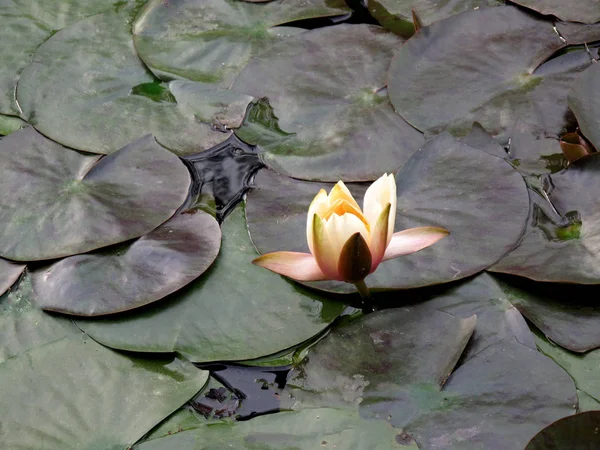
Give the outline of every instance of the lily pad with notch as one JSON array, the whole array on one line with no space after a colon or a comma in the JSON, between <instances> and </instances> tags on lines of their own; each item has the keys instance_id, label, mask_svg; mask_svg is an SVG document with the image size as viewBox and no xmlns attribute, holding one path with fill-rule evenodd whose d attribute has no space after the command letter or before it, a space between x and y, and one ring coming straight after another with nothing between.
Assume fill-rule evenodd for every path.
<instances>
[{"instance_id":1,"label":"lily pad with notch","mask_svg":"<svg viewBox=\"0 0 600 450\"><path fill-rule=\"evenodd\" d=\"M115 449L129 448L147 432L197 393L207 381L208 372L200 370L187 361L169 356L149 360L117 353L98 344L81 332L73 337L63 338L35 348L0 364L0 394L11 407L1 409L0 416L3 426L2 442L5 447L13 449L25 448L33 450L67 450L80 448Z\"/></svg>"},{"instance_id":2,"label":"lily pad with notch","mask_svg":"<svg viewBox=\"0 0 600 450\"><path fill-rule=\"evenodd\" d=\"M15 0L1 0L0 5L0 20L2 24L0 31L0 42L5 43L0 48L0 114L17 115L21 112L15 98L15 93L20 74L29 63L36 48L58 30L85 17L107 11L115 8L115 0L47 0L43 2Z\"/></svg>"},{"instance_id":3,"label":"lily pad with notch","mask_svg":"<svg viewBox=\"0 0 600 450\"><path fill-rule=\"evenodd\" d=\"M98 316L130 310L159 300L185 286L206 271L216 258L220 248L221 232L217 221L207 213L196 210L181 213L147 234L133 241L84 254L65 258L48 266L38 268L32 275L36 301L43 309L79 316Z\"/></svg>"},{"instance_id":4,"label":"lily pad with notch","mask_svg":"<svg viewBox=\"0 0 600 450\"><path fill-rule=\"evenodd\" d=\"M574 412L575 387L569 376L550 359L515 340L506 340L490 345L457 367L455 366L465 347L475 324L475 318L458 319L446 313L416 306L379 311L332 331L328 337L311 349L305 362L297 368L289 381L295 410L331 405L350 410L358 408L361 417L379 420L406 431L421 448L466 449L521 449L537 431L553 421Z\"/></svg>"},{"instance_id":5,"label":"lily pad with notch","mask_svg":"<svg viewBox=\"0 0 600 450\"><path fill-rule=\"evenodd\" d=\"M11 134L0 141L0 189L3 194L0 200L0 256L17 261L35 261L52 259L82 253L138 237L150 231L169 219L187 198L190 182L189 172L177 156L158 145L151 136L145 137L106 157L80 153L66 148L44 137L31 127Z\"/></svg>"},{"instance_id":6,"label":"lily pad with notch","mask_svg":"<svg viewBox=\"0 0 600 450\"><path fill-rule=\"evenodd\" d=\"M401 166L424 142L422 135L394 112L385 89L387 72L392 56L405 40L374 25L341 25L313 30L274 45L270 50L255 57L240 74L233 85L233 89L261 98L266 97L269 102L252 105L243 126L236 130L236 135L246 142L259 145L264 151L260 156L267 166L283 174L299 179L321 181L370 181Z\"/></svg>"},{"instance_id":7,"label":"lily pad with notch","mask_svg":"<svg viewBox=\"0 0 600 450\"><path fill-rule=\"evenodd\" d=\"M518 247L488 270L517 275L540 281L588 284L600 284L600 267L598 255L600 254L600 211L594 186L599 183L600 155L594 154L569 164L569 168L561 172L543 177L540 183L531 190L532 207L524 236Z\"/></svg>"},{"instance_id":8,"label":"lily pad with notch","mask_svg":"<svg viewBox=\"0 0 600 450\"><path fill-rule=\"evenodd\" d=\"M529 207L527 189L522 177L505 161L457 140L446 133L431 140L405 163L396 175L397 191L396 231L421 226L439 226L449 230L451 235L432 246L415 254L383 262L366 280L367 285L374 291L414 288L453 281L472 275L490 266L515 247L520 238L526 223ZM306 240L306 216L310 202L321 188L331 190L332 184L306 182L289 178L269 170L261 170L254 179L256 187L247 196L247 218L252 241L260 252L288 251L309 252ZM329 292L347 293L356 292L354 285L333 281L308 283L312 287ZM367 187L361 184L349 184L349 188L360 202ZM486 236L478 240L473 236Z\"/></svg>"},{"instance_id":9,"label":"lily pad with notch","mask_svg":"<svg viewBox=\"0 0 600 450\"><path fill-rule=\"evenodd\" d=\"M134 43L139 56L156 76L167 81L181 78L215 84L226 88L230 87L236 77L253 56L268 49L274 44L286 38L303 33L304 29L280 25L300 20L341 15L351 12L343 0L279 0L263 4L253 4L235 0L180 0L165 2L161 0L152 0L142 9L133 26Z\"/></svg>"},{"instance_id":10,"label":"lily pad with notch","mask_svg":"<svg viewBox=\"0 0 600 450\"><path fill-rule=\"evenodd\" d=\"M232 361L258 358L295 346L319 333L338 317L345 305L283 280L278 276L251 264L252 259L257 255L249 239L242 207L237 207L223 223L223 241L220 253L212 267L197 280L158 304L111 317L76 321L78 326L100 343L116 349L147 352L176 352L195 362Z\"/></svg>"},{"instance_id":11,"label":"lily pad with notch","mask_svg":"<svg viewBox=\"0 0 600 450\"><path fill-rule=\"evenodd\" d=\"M497 6L505 4L502 0L390 0L368 0L368 7L369 11L381 24L385 28L407 38L411 37L415 33L415 29L413 21L413 10L423 26L427 26L433 23L463 12L475 9Z\"/></svg>"},{"instance_id":12,"label":"lily pad with notch","mask_svg":"<svg viewBox=\"0 0 600 450\"><path fill-rule=\"evenodd\" d=\"M84 19L58 32L37 49L33 62L23 71L18 86L17 97L25 118L42 133L66 146L93 153L108 154L147 134L154 134L160 143L178 155L191 154L208 149L226 140L232 134L231 129L241 125L247 106L253 98L210 85L185 81L162 83L154 77L137 57L131 43L131 26L128 13L111 11Z\"/></svg>"},{"instance_id":13,"label":"lily pad with notch","mask_svg":"<svg viewBox=\"0 0 600 450\"><path fill-rule=\"evenodd\" d=\"M508 142L507 130L517 119L542 128L549 134L556 136L575 129L575 121L567 106L567 94L579 74L594 63L587 50L557 54L567 45L554 30L553 23L525 12L514 6L500 6L461 13L422 29L398 51L391 63L388 87L391 101L398 113L411 124L427 134L436 134L445 130L457 135L466 135L474 121L478 121L503 144ZM514 53L515 42L520 42L520 52Z\"/></svg>"}]
</instances>

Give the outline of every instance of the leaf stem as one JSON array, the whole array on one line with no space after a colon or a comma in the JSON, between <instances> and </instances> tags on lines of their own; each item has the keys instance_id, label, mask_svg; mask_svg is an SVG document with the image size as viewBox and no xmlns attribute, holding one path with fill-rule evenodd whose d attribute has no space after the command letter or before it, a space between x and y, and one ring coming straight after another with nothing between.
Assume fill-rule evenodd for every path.
<instances>
[{"instance_id":1,"label":"leaf stem","mask_svg":"<svg viewBox=\"0 0 600 450\"><path fill-rule=\"evenodd\" d=\"M371 295L370 291L365 282L364 279L360 281L355 283L354 284L363 300L369 300L371 299Z\"/></svg>"}]
</instances>

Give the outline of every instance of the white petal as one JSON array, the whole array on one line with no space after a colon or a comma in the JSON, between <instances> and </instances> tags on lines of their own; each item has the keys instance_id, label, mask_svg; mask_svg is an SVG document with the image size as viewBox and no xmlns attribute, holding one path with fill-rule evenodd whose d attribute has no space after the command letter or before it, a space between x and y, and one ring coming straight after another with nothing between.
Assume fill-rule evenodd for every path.
<instances>
[{"instance_id":1,"label":"white petal","mask_svg":"<svg viewBox=\"0 0 600 450\"><path fill-rule=\"evenodd\" d=\"M396 188L395 179L393 174L385 174L375 181L366 191L363 203L363 211L365 216L371 227L376 223L381 213L386 207L389 202L391 206L388 222L388 230L387 243L389 244L394 227L395 222L396 202Z\"/></svg>"},{"instance_id":2,"label":"white petal","mask_svg":"<svg viewBox=\"0 0 600 450\"><path fill-rule=\"evenodd\" d=\"M307 227L306 231L307 235L307 242L310 250L314 255L313 219L315 214L317 214L322 218L329 208L329 201L328 196L325 190L321 189L310 204L307 216Z\"/></svg>"}]
</instances>

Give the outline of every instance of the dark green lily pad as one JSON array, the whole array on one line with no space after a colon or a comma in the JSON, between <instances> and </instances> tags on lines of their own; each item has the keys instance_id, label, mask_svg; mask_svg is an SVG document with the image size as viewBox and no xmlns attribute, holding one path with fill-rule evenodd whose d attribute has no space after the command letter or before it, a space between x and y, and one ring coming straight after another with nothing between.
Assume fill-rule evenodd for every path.
<instances>
[{"instance_id":1,"label":"dark green lily pad","mask_svg":"<svg viewBox=\"0 0 600 450\"><path fill-rule=\"evenodd\" d=\"M131 28L128 11L116 12L111 11L84 19L58 32L38 48L32 64L25 69L19 81L17 97L25 118L45 135L69 147L95 153L108 154L147 134L153 134L161 144L180 155L199 152L224 141L242 121L247 106L252 98L205 84L182 81L160 84L137 57L131 42Z\"/></svg>"},{"instance_id":2,"label":"dark green lily pad","mask_svg":"<svg viewBox=\"0 0 600 450\"><path fill-rule=\"evenodd\" d=\"M536 343L541 352L551 358L559 365L564 368L574 381L578 390L579 404L578 411L586 410L581 403L582 398L585 404L592 405L595 409L599 409L592 402L600 402L600 380L597 373L600 369L600 350L595 350L582 354L574 353L555 344L544 337L540 333L536 332Z\"/></svg>"},{"instance_id":3,"label":"dark green lily pad","mask_svg":"<svg viewBox=\"0 0 600 450\"><path fill-rule=\"evenodd\" d=\"M557 17L562 20L567 21L587 23L591 24L600 21L600 5L598 0L577 0L576 2L561 0L513 0L514 3L530 8L544 15L552 15Z\"/></svg>"},{"instance_id":4,"label":"dark green lily pad","mask_svg":"<svg viewBox=\"0 0 600 450\"><path fill-rule=\"evenodd\" d=\"M538 281L561 282L587 284L600 284L600 209L595 190L600 181L600 155L594 154L570 164L568 169L559 173L546 176L536 188L531 191L532 207L525 235L517 248L496 264L489 270L522 276Z\"/></svg>"},{"instance_id":5,"label":"dark green lily pad","mask_svg":"<svg viewBox=\"0 0 600 450\"><path fill-rule=\"evenodd\" d=\"M377 296L376 300L381 300L381 305L385 307L398 307L402 305L413 306L417 304L431 309L448 313L456 317L465 319L477 315L477 322L469 344L462 357L464 362L491 345L503 341L511 341L515 339L522 344L535 349L534 337L522 315L511 303L512 297L505 292L503 284L489 274L483 273L472 278L455 283L416 290L396 292Z\"/></svg>"},{"instance_id":6,"label":"dark green lily pad","mask_svg":"<svg viewBox=\"0 0 600 450\"><path fill-rule=\"evenodd\" d=\"M299 28L276 26L299 20L340 15L351 12L343 0L277 0L266 4L256 5L234 0L181 0L165 2L161 0L153 0L148 2L135 21L133 29L135 47L140 57L155 75L164 80L182 78L209 83L214 83L226 88L230 87L236 77L253 56L269 48L272 44L305 31Z\"/></svg>"},{"instance_id":7,"label":"dark green lily pad","mask_svg":"<svg viewBox=\"0 0 600 450\"><path fill-rule=\"evenodd\" d=\"M18 264L8 261L4 259L0 258L0 296L4 294L19 278L25 269L26 266L22 264Z\"/></svg>"},{"instance_id":8,"label":"dark green lily pad","mask_svg":"<svg viewBox=\"0 0 600 450\"><path fill-rule=\"evenodd\" d=\"M0 5L0 40L3 44L0 48L0 114L17 115L21 112L15 98L15 92L19 77L23 69L29 64L35 49L56 31L85 17L115 8L115 0L49 0L42 2L27 0L1 0Z\"/></svg>"},{"instance_id":9,"label":"dark green lily pad","mask_svg":"<svg viewBox=\"0 0 600 450\"><path fill-rule=\"evenodd\" d=\"M301 179L323 181L368 181L376 179L385 171L389 172L398 168L423 144L423 136L394 112L385 90L387 73L392 56L405 41L374 25L340 25L313 30L281 42L253 59L240 74L233 86L235 90L259 97L267 97L274 114L258 114L247 131L247 123L235 132L244 141L259 145L265 152L261 156L266 165L283 174ZM257 132L256 127L261 127L264 132Z\"/></svg>"},{"instance_id":10,"label":"dark green lily pad","mask_svg":"<svg viewBox=\"0 0 600 450\"><path fill-rule=\"evenodd\" d=\"M136 308L161 299L186 285L207 270L217 256L220 247L221 233L218 223L211 215L201 211L191 211L176 216L149 233L134 241L63 259L48 266L40 268L33 273L33 282L36 293L36 301L43 309L81 316L95 316L115 313Z\"/></svg>"},{"instance_id":11,"label":"dark green lily pad","mask_svg":"<svg viewBox=\"0 0 600 450\"><path fill-rule=\"evenodd\" d=\"M0 363L19 356L31 349L68 337L78 336L80 332L72 322L65 318L44 313L34 302L31 279L26 275L18 284L0 298L0 351Z\"/></svg>"},{"instance_id":12,"label":"dark green lily pad","mask_svg":"<svg viewBox=\"0 0 600 450\"><path fill-rule=\"evenodd\" d=\"M581 131L585 136L596 148L600 148L600 95L597 94L597 88L600 83L600 64L595 64L586 70L577 78L569 95L569 105L576 117Z\"/></svg>"},{"instance_id":13,"label":"dark green lily pad","mask_svg":"<svg viewBox=\"0 0 600 450\"><path fill-rule=\"evenodd\" d=\"M7 135L20 129L26 127L27 123L17 117L4 115L0 115L0 135Z\"/></svg>"},{"instance_id":14,"label":"dark green lily pad","mask_svg":"<svg viewBox=\"0 0 600 450\"><path fill-rule=\"evenodd\" d=\"M600 336L598 332L600 325L600 307L598 303L598 287L569 284L543 283L535 282L519 277L501 277L500 281L507 298L521 313L550 339L565 348L575 352L584 352L600 347Z\"/></svg>"},{"instance_id":15,"label":"dark green lily pad","mask_svg":"<svg viewBox=\"0 0 600 450\"><path fill-rule=\"evenodd\" d=\"M541 431L526 445L525 450L594 450L600 447L600 411L589 411L558 420Z\"/></svg>"},{"instance_id":16,"label":"dark green lily pad","mask_svg":"<svg viewBox=\"0 0 600 450\"><path fill-rule=\"evenodd\" d=\"M178 209L188 194L190 179L188 170L176 156L158 145L150 135L104 158L69 150L37 133L32 127L11 134L0 141L0 190L3 194L0 198L0 255L14 261L31 261L57 258L85 252L138 237L150 231L164 222Z\"/></svg>"},{"instance_id":17,"label":"dark green lily pad","mask_svg":"<svg viewBox=\"0 0 600 450\"><path fill-rule=\"evenodd\" d=\"M454 281L474 274L488 267L514 248L523 232L529 209L527 189L521 176L506 162L481 150L468 146L446 133L431 140L402 167L396 177L398 199L395 230L400 230L420 226L439 226L448 229L451 235L430 247L414 254L383 262L374 273L365 278L367 285L374 290L404 289ZM308 252L306 240L306 215L310 203L321 187L330 191L332 184L305 182L288 178L268 170L262 170L255 178L256 188L248 194L247 215L252 240L262 254L281 250ZM331 292L355 292L354 286L346 283L327 281L310 283L312 287ZM361 204L366 186L352 183L349 188Z\"/></svg>"},{"instance_id":18,"label":"dark green lily pad","mask_svg":"<svg viewBox=\"0 0 600 450\"><path fill-rule=\"evenodd\" d=\"M250 264L256 253L249 239L242 208L238 207L224 222L222 249L213 266L199 279L159 304L112 318L89 320L78 320L77 324L94 339L108 346L119 349L149 352L168 352L175 351L196 362L254 359L297 345L322 331L339 315L344 307L342 303L327 299L286 281L277 275Z\"/></svg>"},{"instance_id":19,"label":"dark green lily pad","mask_svg":"<svg viewBox=\"0 0 600 450\"><path fill-rule=\"evenodd\" d=\"M574 121L568 110L567 99L568 91L579 73L591 65L592 61L587 52L565 53L549 61L545 61L566 44L554 30L552 22L537 18L513 6L503 6L467 12L454 16L423 29L398 51L391 63L388 86L391 102L400 115L419 130L434 134L447 130L458 135L466 134L474 121L478 121L504 144L508 141L507 131L517 119L542 128L550 135L559 135L574 127ZM515 42L521 47L515 52Z\"/></svg>"},{"instance_id":20,"label":"dark green lily pad","mask_svg":"<svg viewBox=\"0 0 600 450\"><path fill-rule=\"evenodd\" d=\"M150 360L126 356L101 346L81 333L78 337L64 338L29 350L22 355L0 364L0 394L8 407L0 410L0 420L3 424L2 443L5 448L39 450L96 449L116 450L130 447L155 425L174 411L201 389L208 377L208 372L200 370L191 364L172 357Z\"/></svg>"},{"instance_id":21,"label":"dark green lily pad","mask_svg":"<svg viewBox=\"0 0 600 450\"><path fill-rule=\"evenodd\" d=\"M163 450L169 448L181 450L211 450L217 448L276 450L312 450L322 448L326 449L361 450L418 450L417 446L409 435L380 421L361 419L355 411L347 411L328 408L320 408L306 411L296 412L289 411L256 418L249 421L235 422L223 422L216 424L199 424L197 428L151 439L135 446L134 450Z\"/></svg>"},{"instance_id":22,"label":"dark green lily pad","mask_svg":"<svg viewBox=\"0 0 600 450\"><path fill-rule=\"evenodd\" d=\"M513 340L500 341L484 349L452 371L455 362L465 345L475 320L457 319L446 313L432 312L429 308L411 307L376 312L331 332L329 336L311 350L305 364L296 369L289 384L299 386L291 391L297 409L337 403L341 407L353 408L357 403L362 418L378 418L404 430L415 439L420 448L459 449L521 449L537 431L553 421L573 412L576 400L574 383L563 370L542 354Z\"/></svg>"},{"instance_id":23,"label":"dark green lily pad","mask_svg":"<svg viewBox=\"0 0 600 450\"><path fill-rule=\"evenodd\" d=\"M413 9L423 25L426 26L454 15L467 11L475 9L502 5L505 3L501 0L389 0L369 0L368 5L369 11L381 24L385 28L407 38L413 35L415 31L412 16Z\"/></svg>"}]
</instances>

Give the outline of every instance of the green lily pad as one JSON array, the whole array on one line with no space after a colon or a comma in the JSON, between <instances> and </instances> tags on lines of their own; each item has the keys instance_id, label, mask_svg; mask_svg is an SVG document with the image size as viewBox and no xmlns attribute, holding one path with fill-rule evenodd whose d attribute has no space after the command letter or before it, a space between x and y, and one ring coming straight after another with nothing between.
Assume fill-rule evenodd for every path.
<instances>
[{"instance_id":1,"label":"green lily pad","mask_svg":"<svg viewBox=\"0 0 600 450\"><path fill-rule=\"evenodd\" d=\"M590 399L600 403L600 381L597 374L600 369L600 350L591 351L584 354L579 354L571 352L555 344L536 332L536 342L539 349L567 371L575 383L579 392L578 395L580 399L584 397L586 403L590 404ZM586 410L579 405L578 411Z\"/></svg>"},{"instance_id":2,"label":"green lily pad","mask_svg":"<svg viewBox=\"0 0 600 450\"><path fill-rule=\"evenodd\" d=\"M405 292L401 291L382 296L381 303L382 307L397 307L401 305L413 306L418 303L421 307L425 307L450 314L456 317L465 319L477 315L477 322L469 344L462 357L464 362L491 345L503 341L511 341L515 339L520 343L531 348L536 348L534 337L522 315L511 303L512 297L505 291L504 286L499 280L487 273L482 273L473 278L460 281L460 282Z\"/></svg>"},{"instance_id":3,"label":"green lily pad","mask_svg":"<svg viewBox=\"0 0 600 450\"><path fill-rule=\"evenodd\" d=\"M199 279L159 304L112 318L77 321L78 326L102 344L119 349L149 352L168 352L175 351L196 362L255 359L296 345L323 331L341 312L345 305L317 295L282 279L278 276L251 264L252 259L257 255L249 239L242 208L237 207L223 223L223 241L221 251L212 267Z\"/></svg>"},{"instance_id":4,"label":"green lily pad","mask_svg":"<svg viewBox=\"0 0 600 450\"><path fill-rule=\"evenodd\" d=\"M4 294L19 278L25 269L26 265L14 263L1 258L0 259L0 296Z\"/></svg>"},{"instance_id":5,"label":"green lily pad","mask_svg":"<svg viewBox=\"0 0 600 450\"><path fill-rule=\"evenodd\" d=\"M525 277L538 281L561 282L587 284L600 284L600 210L594 188L599 182L598 174L600 170L600 155L593 154L570 164L568 170L544 177L539 186L531 191L532 207L525 234L518 247L489 269L495 272L507 273Z\"/></svg>"},{"instance_id":6,"label":"green lily pad","mask_svg":"<svg viewBox=\"0 0 600 450\"><path fill-rule=\"evenodd\" d=\"M580 129L585 136L596 148L600 148L600 97L597 93L597 87L600 82L600 65L596 64L586 70L577 78L569 95L569 105L577 118Z\"/></svg>"},{"instance_id":7,"label":"green lily pad","mask_svg":"<svg viewBox=\"0 0 600 450\"><path fill-rule=\"evenodd\" d=\"M423 132L435 134L447 130L458 135L466 134L474 121L478 121L504 144L508 141L507 131L517 119L542 128L549 134L558 136L574 126L574 121L568 110L567 93L580 72L592 65L592 60L586 52L565 53L547 61L555 52L566 46L550 22L536 17L513 6L501 6L462 13L431 25L414 36L397 53L391 63L388 87L391 101L398 113L412 125ZM515 53L516 41L521 48Z\"/></svg>"},{"instance_id":8,"label":"green lily pad","mask_svg":"<svg viewBox=\"0 0 600 450\"><path fill-rule=\"evenodd\" d=\"M491 265L515 247L524 229L529 209L527 189L521 176L506 162L481 150L466 145L446 133L431 140L401 168L396 177L398 199L395 230L400 230L420 226L439 226L449 230L451 235L430 247L414 254L383 262L374 273L365 278L367 285L374 291L411 288L454 281L474 274ZM247 217L252 240L260 252L290 251L309 252L306 240L306 215L310 203L321 187L329 191L334 185L305 182L288 178L268 170L262 170L255 178L256 188L247 195ZM350 293L356 291L354 285L332 281L309 283L312 287L330 292ZM361 184L352 184L348 187L361 204L366 186ZM475 236L486 236L482 240Z\"/></svg>"},{"instance_id":9,"label":"green lily pad","mask_svg":"<svg viewBox=\"0 0 600 450\"><path fill-rule=\"evenodd\" d=\"M385 28L407 38L413 35L415 31L413 22L412 11L415 11L422 24L426 26L454 15L467 11L475 9L502 5L505 3L501 0L389 0L368 0L368 7L369 11L381 24Z\"/></svg>"},{"instance_id":10,"label":"green lily pad","mask_svg":"<svg viewBox=\"0 0 600 450\"><path fill-rule=\"evenodd\" d=\"M58 30L85 17L115 8L115 0L51 0L40 2L33 0L1 0L0 5L0 21L2 25L0 32L0 41L4 44L0 48L0 114L17 115L21 113L15 98L15 93L20 73L30 62L31 58L37 47Z\"/></svg>"},{"instance_id":11,"label":"green lily pad","mask_svg":"<svg viewBox=\"0 0 600 450\"><path fill-rule=\"evenodd\" d=\"M544 15L553 15L564 21L579 22L593 24L591 23L600 22L600 6L597 0L579 0L575 1L555 0L515 0L512 2L534 10Z\"/></svg>"},{"instance_id":12,"label":"green lily pad","mask_svg":"<svg viewBox=\"0 0 600 450\"><path fill-rule=\"evenodd\" d=\"M200 211L190 211L176 216L149 233L134 241L84 254L69 257L37 270L33 274L33 282L36 293L36 301L43 309L76 315L87 316L105 315L132 309L157 301L183 287L206 271L216 258L220 248L221 232L217 222L210 214Z\"/></svg>"},{"instance_id":13,"label":"green lily pad","mask_svg":"<svg viewBox=\"0 0 600 450\"><path fill-rule=\"evenodd\" d=\"M331 332L329 337L312 348L305 363L296 369L288 386L297 385L291 391L296 410L333 403L348 408L358 407L362 418L377 418L405 431L414 438L420 448L461 449L521 449L535 432L555 420L572 413L575 402L575 388L569 376L548 358L515 340L504 340L489 346L470 358L453 371L454 364L462 352L476 319L458 319L446 313L418 306L376 312Z\"/></svg>"},{"instance_id":14,"label":"green lily pad","mask_svg":"<svg viewBox=\"0 0 600 450\"><path fill-rule=\"evenodd\" d=\"M23 72L18 85L17 97L25 118L42 133L66 146L94 153L108 154L147 134L153 134L161 144L180 155L195 153L209 148L224 141L242 121L247 107L252 98L206 84L180 81L164 84L157 81L138 58L132 45L131 26L127 11L118 13L111 11L84 19L58 32L37 49L33 62Z\"/></svg>"},{"instance_id":15,"label":"green lily pad","mask_svg":"<svg viewBox=\"0 0 600 450\"><path fill-rule=\"evenodd\" d=\"M344 24L310 31L279 43L253 59L240 74L233 85L233 89L258 97L266 97L274 112L255 113L253 120L247 120L236 132L237 136L249 143L259 145L265 152L261 156L265 164L276 171L299 179L323 181L369 181L378 178L383 172L397 169L424 143L423 136L394 112L385 90L387 74L391 58L404 41L395 35L373 25L348 25ZM257 132L261 127L264 132Z\"/></svg>"},{"instance_id":16,"label":"green lily pad","mask_svg":"<svg viewBox=\"0 0 600 450\"><path fill-rule=\"evenodd\" d=\"M136 18L133 29L135 47L140 57L155 75L164 80L182 78L215 84L228 88L252 57L285 38L305 32L300 28L276 26L299 20L340 15L351 12L343 0L279 0L259 5L233 0L181 0L165 2L161 0L150 0Z\"/></svg>"},{"instance_id":17,"label":"green lily pad","mask_svg":"<svg viewBox=\"0 0 600 450\"><path fill-rule=\"evenodd\" d=\"M597 332L600 325L600 307L597 300L598 287L570 284L544 283L534 282L523 277L499 277L501 288L506 294L506 298L531 322L538 328L550 339L565 348L575 352L584 352L600 347L600 337Z\"/></svg>"},{"instance_id":18,"label":"green lily pad","mask_svg":"<svg viewBox=\"0 0 600 450\"><path fill-rule=\"evenodd\" d=\"M27 123L17 117L4 115L0 115L0 135L7 135L20 129L26 127Z\"/></svg>"},{"instance_id":19,"label":"green lily pad","mask_svg":"<svg viewBox=\"0 0 600 450\"><path fill-rule=\"evenodd\" d=\"M161 450L174 447L179 450L209 450L220 448L275 450L313 450L318 448L352 450L419 450L410 436L400 430L393 428L381 421L367 420L360 418L356 412L324 408L298 412L285 412L256 418L249 421L235 422L225 422L213 424L199 424L198 428L151 439L135 446L133 450Z\"/></svg>"},{"instance_id":20,"label":"green lily pad","mask_svg":"<svg viewBox=\"0 0 600 450\"><path fill-rule=\"evenodd\" d=\"M208 372L200 370L191 364L172 357L150 360L125 356L102 346L80 333L78 337L64 338L29 350L22 355L0 364L0 394L10 408L3 408L0 414L2 425L2 443L6 448L35 450L102 449L118 450L130 447L155 425L178 408L202 388L208 378Z\"/></svg>"},{"instance_id":21,"label":"green lily pad","mask_svg":"<svg viewBox=\"0 0 600 450\"><path fill-rule=\"evenodd\" d=\"M10 359L22 355L29 350L68 337L78 336L80 332L76 326L69 320L65 318L44 313L35 303L33 297L32 284L29 276L25 276L18 284L0 298L0 351L0 364Z\"/></svg>"},{"instance_id":22,"label":"green lily pad","mask_svg":"<svg viewBox=\"0 0 600 450\"><path fill-rule=\"evenodd\" d=\"M57 258L85 252L138 237L150 231L164 222L182 205L188 193L190 181L189 171L176 156L158 145L150 135L104 158L72 151L46 138L30 127L12 134L0 140L0 190L3 194L0 200L0 255L14 261L31 261Z\"/></svg>"},{"instance_id":23,"label":"green lily pad","mask_svg":"<svg viewBox=\"0 0 600 450\"><path fill-rule=\"evenodd\" d=\"M560 419L557 421L545 428L532 438L525 448L525 450L570 450L574 449L583 450L594 450L600 447L600 411L589 411Z\"/></svg>"}]
</instances>

